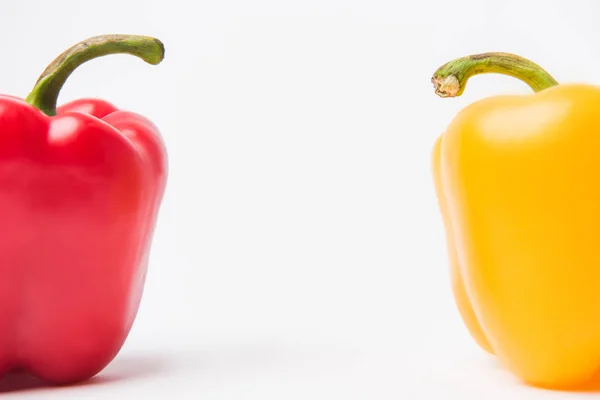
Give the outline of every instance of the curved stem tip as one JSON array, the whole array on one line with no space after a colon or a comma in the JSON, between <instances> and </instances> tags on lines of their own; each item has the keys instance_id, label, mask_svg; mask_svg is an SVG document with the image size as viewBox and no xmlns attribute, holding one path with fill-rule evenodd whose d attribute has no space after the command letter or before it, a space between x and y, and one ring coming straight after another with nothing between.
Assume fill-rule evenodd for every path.
<instances>
[{"instance_id":1,"label":"curved stem tip","mask_svg":"<svg viewBox=\"0 0 600 400\"><path fill-rule=\"evenodd\" d=\"M497 52L490 52L462 57L449 62L440 67L434 74L431 80L434 86L436 95L444 98L460 96L465 89L468 79L475 75L486 73L497 73L507 75L518 79L528 84L535 93L559 84L554 78L540 66L529 60L514 54Z\"/></svg>"}]
</instances>

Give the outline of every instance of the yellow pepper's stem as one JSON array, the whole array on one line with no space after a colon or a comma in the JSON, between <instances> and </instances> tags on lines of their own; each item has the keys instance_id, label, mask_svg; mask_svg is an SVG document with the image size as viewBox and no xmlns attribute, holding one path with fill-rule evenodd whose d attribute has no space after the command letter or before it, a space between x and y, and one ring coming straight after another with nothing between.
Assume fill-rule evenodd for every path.
<instances>
[{"instance_id":1,"label":"yellow pepper's stem","mask_svg":"<svg viewBox=\"0 0 600 400\"><path fill-rule=\"evenodd\" d=\"M432 81L437 95L444 98L460 96L463 92L469 78L475 75L486 73L497 73L507 75L521 80L531 87L535 93L559 84L551 75L538 65L531 61L520 56L508 53L490 52L462 57L449 62L440 67L433 75Z\"/></svg>"}]
</instances>

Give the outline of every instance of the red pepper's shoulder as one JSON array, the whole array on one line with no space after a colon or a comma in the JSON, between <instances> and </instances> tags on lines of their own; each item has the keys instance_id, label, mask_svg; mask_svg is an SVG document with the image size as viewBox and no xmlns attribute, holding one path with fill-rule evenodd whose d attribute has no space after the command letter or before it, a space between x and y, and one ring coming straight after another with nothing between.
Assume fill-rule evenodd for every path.
<instances>
[{"instance_id":1,"label":"red pepper's shoulder","mask_svg":"<svg viewBox=\"0 0 600 400\"><path fill-rule=\"evenodd\" d=\"M0 131L2 134L0 137L0 161L5 156L9 156L15 152L17 148L23 151L27 148L31 151L35 152L43 147L45 142L50 120L51 119L36 108L30 105L20 98L14 96L0 95Z\"/></svg>"},{"instance_id":2,"label":"red pepper's shoulder","mask_svg":"<svg viewBox=\"0 0 600 400\"><path fill-rule=\"evenodd\" d=\"M147 118L139 114L126 111L115 111L101 119L116 129L133 143L137 147L140 154L151 164L157 179L166 180L168 166L167 149L160 133L156 125Z\"/></svg>"},{"instance_id":3,"label":"red pepper's shoulder","mask_svg":"<svg viewBox=\"0 0 600 400\"><path fill-rule=\"evenodd\" d=\"M116 129L128 139L136 148L141 156L147 159L155 170L158 176L166 176L167 170L167 154L165 146L158 128L147 118L139 114L120 110L110 102L104 100L92 98L83 98L65 104L57 108L57 117L70 115L74 116L78 114L96 118Z\"/></svg>"},{"instance_id":4,"label":"red pepper's shoulder","mask_svg":"<svg viewBox=\"0 0 600 400\"><path fill-rule=\"evenodd\" d=\"M70 112L78 112L90 115L98 118L102 118L118 110L114 105L104 100L98 99L89 99L85 98L83 99L79 99L65 104L57 108L57 114L59 115Z\"/></svg>"}]
</instances>

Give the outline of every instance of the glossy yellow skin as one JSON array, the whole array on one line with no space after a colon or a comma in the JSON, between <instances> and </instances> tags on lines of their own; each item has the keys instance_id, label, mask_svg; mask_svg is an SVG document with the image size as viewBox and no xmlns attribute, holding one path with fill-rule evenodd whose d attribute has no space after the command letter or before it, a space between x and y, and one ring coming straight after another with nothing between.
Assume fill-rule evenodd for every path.
<instances>
[{"instance_id":1,"label":"glossy yellow skin","mask_svg":"<svg viewBox=\"0 0 600 400\"><path fill-rule=\"evenodd\" d=\"M586 85L559 85L533 95L492 97L475 103L460 112L443 135L436 142L432 155L433 174L446 233L455 300L467 327L480 346L498 356L519 378L532 385L553 388L573 388L588 385L600 368L600 88Z\"/></svg>"}]
</instances>

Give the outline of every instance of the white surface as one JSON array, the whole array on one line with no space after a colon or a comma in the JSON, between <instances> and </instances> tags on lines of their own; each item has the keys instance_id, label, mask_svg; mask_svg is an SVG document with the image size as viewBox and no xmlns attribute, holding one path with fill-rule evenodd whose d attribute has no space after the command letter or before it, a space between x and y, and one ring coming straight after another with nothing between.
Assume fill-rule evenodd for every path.
<instances>
[{"instance_id":1,"label":"white surface","mask_svg":"<svg viewBox=\"0 0 600 400\"><path fill-rule=\"evenodd\" d=\"M560 81L599 81L600 53L598 46L600 4L591 1L472 1L322 0L122 1L3 1L0 21L2 60L0 79L2 92L25 96L44 67L65 48L86 37L103 33L136 33L158 36L167 47L165 63L153 68L129 56L112 56L84 65L70 78L59 101L94 95L148 116L161 128L170 151L170 179L154 243L148 281L138 319L123 351L93 384L65 389L22 388L18 381L0 383L15 390L0 394L6 399L287 399L570 399L599 395L550 392L523 387L475 347L458 317L450 294L443 236L429 171L429 155L433 142L461 107L487 95L529 92L525 84L500 75L473 78L463 98L443 101L434 95L429 77L438 66L455 57L486 51L506 51L521 54L543 65Z\"/></svg>"}]
</instances>

